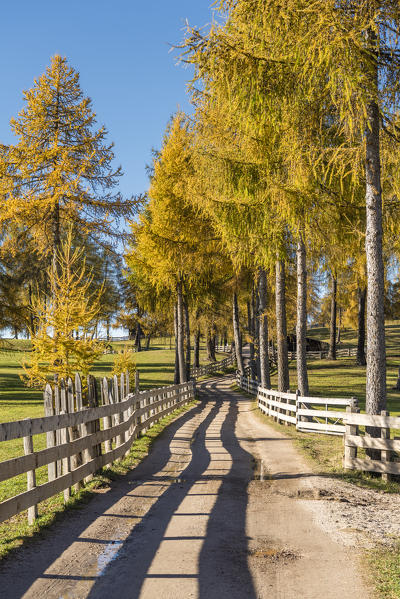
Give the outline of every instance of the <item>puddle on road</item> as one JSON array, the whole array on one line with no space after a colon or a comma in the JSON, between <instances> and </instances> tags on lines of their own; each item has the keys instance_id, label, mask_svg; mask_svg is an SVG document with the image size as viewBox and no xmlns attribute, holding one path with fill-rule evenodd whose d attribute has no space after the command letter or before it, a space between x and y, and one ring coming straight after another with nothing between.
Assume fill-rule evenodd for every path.
<instances>
[{"instance_id":1,"label":"puddle on road","mask_svg":"<svg viewBox=\"0 0 400 599\"><path fill-rule=\"evenodd\" d=\"M252 459L252 468L253 472L252 476L252 480L263 481L270 480L271 477L263 460L254 456Z\"/></svg>"},{"instance_id":2,"label":"puddle on road","mask_svg":"<svg viewBox=\"0 0 400 599\"><path fill-rule=\"evenodd\" d=\"M124 541L121 540L114 540L109 543L105 548L103 552L99 556L97 562L97 576L102 576L108 564L116 558L121 547Z\"/></svg>"}]
</instances>

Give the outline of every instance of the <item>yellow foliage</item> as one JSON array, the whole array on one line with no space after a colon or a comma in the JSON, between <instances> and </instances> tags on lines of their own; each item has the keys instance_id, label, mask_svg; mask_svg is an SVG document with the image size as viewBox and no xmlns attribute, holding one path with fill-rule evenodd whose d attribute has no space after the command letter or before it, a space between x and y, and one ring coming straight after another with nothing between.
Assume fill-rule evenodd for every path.
<instances>
[{"instance_id":1,"label":"yellow foliage","mask_svg":"<svg viewBox=\"0 0 400 599\"><path fill-rule=\"evenodd\" d=\"M131 381L133 381L135 376L136 370L136 363L134 351L126 346L114 356L114 366L111 374L119 376L120 374L128 372Z\"/></svg>"},{"instance_id":2,"label":"yellow foliage","mask_svg":"<svg viewBox=\"0 0 400 599\"><path fill-rule=\"evenodd\" d=\"M93 363L102 354L104 347L102 343L93 338L98 316L101 309L102 288L96 292L88 292L93 278L87 270L82 256L83 252L82 248L73 249L70 233L57 256L57 269L50 269L48 273L51 287L51 297L36 294L32 308L34 314L35 330L31 331L32 339L32 350L29 363L24 365L25 375L22 380L29 386L42 386L55 374L62 378L72 377L76 372L86 377ZM79 340L73 335L79 332Z\"/></svg>"}]
</instances>

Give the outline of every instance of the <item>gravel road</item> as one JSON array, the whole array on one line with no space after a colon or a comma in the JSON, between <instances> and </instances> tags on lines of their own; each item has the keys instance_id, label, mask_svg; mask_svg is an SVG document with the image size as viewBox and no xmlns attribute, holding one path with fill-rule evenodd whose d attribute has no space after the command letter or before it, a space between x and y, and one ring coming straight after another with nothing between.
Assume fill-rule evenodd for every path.
<instances>
[{"instance_id":1,"label":"gravel road","mask_svg":"<svg viewBox=\"0 0 400 599\"><path fill-rule=\"evenodd\" d=\"M250 401L230 390L232 379L209 379L200 385L201 403L174 421L160 437L150 455L133 471L106 491L99 493L89 505L73 514L47 532L42 539L26 547L0 566L1 594L3 598L90 599L116 598L167 599L199 598L204 599L337 599L365 599L370 596L359 568L357 547L342 543L336 532L342 524L329 511L332 502L310 500L322 496L321 485L295 449L291 440L260 421L255 415Z\"/></svg>"}]
</instances>

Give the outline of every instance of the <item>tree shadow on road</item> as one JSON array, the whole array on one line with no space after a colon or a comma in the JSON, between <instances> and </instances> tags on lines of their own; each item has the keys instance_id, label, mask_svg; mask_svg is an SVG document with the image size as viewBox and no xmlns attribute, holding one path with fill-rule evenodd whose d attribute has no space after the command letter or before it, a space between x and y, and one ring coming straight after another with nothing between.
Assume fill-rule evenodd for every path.
<instances>
[{"instance_id":1,"label":"tree shadow on road","mask_svg":"<svg viewBox=\"0 0 400 599\"><path fill-rule=\"evenodd\" d=\"M141 523L136 526L126 541L116 560L109 565L103 576L96 581L89 595L90 599L101 599L126 588L124 596L134 599L139 598L146 579L173 579L177 581L187 579L198 579L199 598L204 599L257 599L248 565L248 543L245 527L248 498L247 487L251 477L252 456L241 448L235 434L235 425L238 413L238 400L217 392L213 397L215 403L197 430L192 447L192 460L180 476L178 481L170 486L150 509ZM166 536L167 529L183 500L189 495L206 497L215 493L201 493L208 480L222 480L216 500L209 516L206 536L192 536L176 537ZM184 543L191 540L202 542L197 571L188 571L188 566L183 566L181 574L176 563L172 572L164 571L160 574L148 573L162 541L167 540ZM225 476L214 474L218 469L212 469L212 475L206 472L212 459L219 460L217 450L214 459L212 448L206 447L206 441L214 439L210 430L225 400L230 404L223 423L219 440L232 459L231 468ZM179 582L177 587L177 597L185 597L179 591ZM209 514L192 514L196 516ZM117 581L118 589L114 586Z\"/></svg>"}]
</instances>

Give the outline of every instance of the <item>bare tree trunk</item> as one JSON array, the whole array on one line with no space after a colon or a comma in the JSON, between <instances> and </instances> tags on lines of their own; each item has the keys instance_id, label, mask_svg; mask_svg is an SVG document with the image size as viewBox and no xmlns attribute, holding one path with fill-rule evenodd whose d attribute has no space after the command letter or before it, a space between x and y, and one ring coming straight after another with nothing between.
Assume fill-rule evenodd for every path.
<instances>
[{"instance_id":1,"label":"bare tree trunk","mask_svg":"<svg viewBox=\"0 0 400 599\"><path fill-rule=\"evenodd\" d=\"M266 314L267 302L267 280L266 271L260 267L259 272L258 286L259 304L258 317L259 343L260 365L260 378L261 386L265 388L270 388L271 384L270 379L269 358L268 351L268 323Z\"/></svg>"},{"instance_id":2,"label":"bare tree trunk","mask_svg":"<svg viewBox=\"0 0 400 599\"><path fill-rule=\"evenodd\" d=\"M149 350L150 346L151 334L150 332L146 337L146 345L145 349L148 350Z\"/></svg>"},{"instance_id":3,"label":"bare tree trunk","mask_svg":"<svg viewBox=\"0 0 400 599\"><path fill-rule=\"evenodd\" d=\"M31 283L29 283L28 288L29 299L30 313L30 321L31 333L30 337L32 338L36 334L35 325L34 314L32 308L32 288Z\"/></svg>"},{"instance_id":4,"label":"bare tree trunk","mask_svg":"<svg viewBox=\"0 0 400 599\"><path fill-rule=\"evenodd\" d=\"M302 233L298 242L296 251L297 257L297 312L296 335L297 369L297 374L298 388L302 396L307 396L309 391L306 358L306 341L307 319L307 281L306 258L306 250L303 238Z\"/></svg>"},{"instance_id":5,"label":"bare tree trunk","mask_svg":"<svg viewBox=\"0 0 400 599\"><path fill-rule=\"evenodd\" d=\"M254 324L255 353L255 367L256 377L258 381L261 381L261 369L260 346L260 320L259 316L260 312L260 303L259 284L259 280L255 287L254 300L253 304ZM268 349L268 340L267 342L267 351ZM269 360L268 362L268 368L269 366ZM268 330L267 333L268 336Z\"/></svg>"},{"instance_id":6,"label":"bare tree trunk","mask_svg":"<svg viewBox=\"0 0 400 599\"><path fill-rule=\"evenodd\" d=\"M111 320L107 319L106 324L106 338L108 342L110 339L110 321Z\"/></svg>"},{"instance_id":7,"label":"bare tree trunk","mask_svg":"<svg viewBox=\"0 0 400 599\"><path fill-rule=\"evenodd\" d=\"M381 179L380 146L380 116L378 104L372 99L367 107L367 124L365 132L366 146L366 252L367 274L367 358L366 381L366 412L370 414L377 414L386 409L386 359L384 317L384 271L382 245L382 202ZM371 89L378 90L378 66L376 60L373 65L369 65ZM369 29L368 35L369 47L376 53L376 34Z\"/></svg>"},{"instance_id":8,"label":"bare tree trunk","mask_svg":"<svg viewBox=\"0 0 400 599\"><path fill-rule=\"evenodd\" d=\"M212 360L212 351L211 347L212 343L211 332L211 330L208 326L207 331L206 347L207 351L207 358L208 362L211 362Z\"/></svg>"},{"instance_id":9,"label":"bare tree trunk","mask_svg":"<svg viewBox=\"0 0 400 599\"><path fill-rule=\"evenodd\" d=\"M343 307L338 307L338 324L337 333L336 344L338 347L341 342L341 338L342 320Z\"/></svg>"},{"instance_id":10,"label":"bare tree trunk","mask_svg":"<svg viewBox=\"0 0 400 599\"><path fill-rule=\"evenodd\" d=\"M358 334L357 353L356 364L362 366L366 366L365 345L365 337L366 333L365 328L365 319L366 299L366 295L367 291L365 287L361 288L359 286L357 290L358 298Z\"/></svg>"},{"instance_id":11,"label":"bare tree trunk","mask_svg":"<svg viewBox=\"0 0 400 599\"><path fill-rule=\"evenodd\" d=\"M175 303L174 308L174 323L175 345L175 359L174 380L174 384L178 384L179 382L179 367L178 344L178 320L177 303Z\"/></svg>"},{"instance_id":12,"label":"bare tree trunk","mask_svg":"<svg viewBox=\"0 0 400 599\"><path fill-rule=\"evenodd\" d=\"M177 282L177 310L178 332L178 352L179 374L179 382L183 383L187 381L187 377L185 357L184 346L184 319L183 300L182 285L182 281Z\"/></svg>"},{"instance_id":13,"label":"bare tree trunk","mask_svg":"<svg viewBox=\"0 0 400 599\"><path fill-rule=\"evenodd\" d=\"M250 370L252 379L256 379L255 353L254 338L254 285L252 285L251 295L250 299L247 303L248 324L249 346L249 353L250 351L249 360Z\"/></svg>"},{"instance_id":14,"label":"bare tree trunk","mask_svg":"<svg viewBox=\"0 0 400 599\"><path fill-rule=\"evenodd\" d=\"M331 303L330 326L330 339L328 357L329 359L336 360L336 327L337 305L337 300L336 302L337 294L337 281L336 277L332 273L332 288Z\"/></svg>"},{"instance_id":15,"label":"bare tree trunk","mask_svg":"<svg viewBox=\"0 0 400 599\"><path fill-rule=\"evenodd\" d=\"M200 366L200 328L198 327L195 334L194 347L194 354L193 367L196 368Z\"/></svg>"},{"instance_id":16,"label":"bare tree trunk","mask_svg":"<svg viewBox=\"0 0 400 599\"><path fill-rule=\"evenodd\" d=\"M138 321L137 325L136 330L135 342L136 352L140 352L141 350L141 335L142 333L140 324Z\"/></svg>"},{"instance_id":17,"label":"bare tree trunk","mask_svg":"<svg viewBox=\"0 0 400 599\"><path fill-rule=\"evenodd\" d=\"M276 263L276 320L277 342L277 356L278 378L278 391L286 392L290 389L289 374L287 334L286 303L286 292L285 269L285 262L279 259Z\"/></svg>"},{"instance_id":18,"label":"bare tree trunk","mask_svg":"<svg viewBox=\"0 0 400 599\"><path fill-rule=\"evenodd\" d=\"M242 350L240 333L239 312L237 295L234 291L233 296L233 325L234 337L235 349L236 355L237 367L239 371L243 376L244 370L242 354Z\"/></svg>"},{"instance_id":19,"label":"bare tree trunk","mask_svg":"<svg viewBox=\"0 0 400 599\"><path fill-rule=\"evenodd\" d=\"M190 380L190 372L191 356L190 333L190 326L189 315L188 304L186 299L183 304L184 310L185 332L186 357L186 368L187 380Z\"/></svg>"},{"instance_id":20,"label":"bare tree trunk","mask_svg":"<svg viewBox=\"0 0 400 599\"><path fill-rule=\"evenodd\" d=\"M210 346L211 353L211 358L213 362L215 362L217 361L216 356L216 335L214 334L211 338L211 348Z\"/></svg>"}]
</instances>

